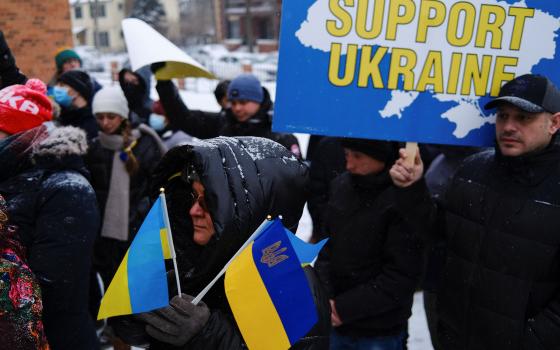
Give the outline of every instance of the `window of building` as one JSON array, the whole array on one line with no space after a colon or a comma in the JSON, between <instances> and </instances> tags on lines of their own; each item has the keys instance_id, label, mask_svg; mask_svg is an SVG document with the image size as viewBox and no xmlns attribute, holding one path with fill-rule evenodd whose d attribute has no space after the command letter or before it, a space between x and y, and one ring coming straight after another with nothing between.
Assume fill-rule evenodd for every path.
<instances>
[{"instance_id":1,"label":"window of building","mask_svg":"<svg viewBox=\"0 0 560 350\"><path fill-rule=\"evenodd\" d=\"M261 18L263 19L259 19L257 23L259 32L259 38L262 39L269 39L273 38L272 22L272 18Z\"/></svg>"},{"instance_id":2,"label":"window of building","mask_svg":"<svg viewBox=\"0 0 560 350\"><path fill-rule=\"evenodd\" d=\"M81 6L78 6L74 7L74 15L76 19L81 19L82 17L82 8Z\"/></svg>"},{"instance_id":3,"label":"window of building","mask_svg":"<svg viewBox=\"0 0 560 350\"><path fill-rule=\"evenodd\" d=\"M124 6L122 3L119 3L118 6L118 10L121 11L123 10Z\"/></svg>"},{"instance_id":4,"label":"window of building","mask_svg":"<svg viewBox=\"0 0 560 350\"><path fill-rule=\"evenodd\" d=\"M99 4L98 2L97 7L97 17L106 17L105 4ZM95 7L96 7L94 3L91 3L90 5L90 9L91 17L94 18L95 18Z\"/></svg>"},{"instance_id":5,"label":"window of building","mask_svg":"<svg viewBox=\"0 0 560 350\"><path fill-rule=\"evenodd\" d=\"M101 47L109 47L110 45L109 37L109 33L107 32L99 32L98 35L98 45Z\"/></svg>"},{"instance_id":6,"label":"window of building","mask_svg":"<svg viewBox=\"0 0 560 350\"><path fill-rule=\"evenodd\" d=\"M229 38L241 38L241 29L240 22L237 18L237 20L230 20L227 22Z\"/></svg>"}]
</instances>

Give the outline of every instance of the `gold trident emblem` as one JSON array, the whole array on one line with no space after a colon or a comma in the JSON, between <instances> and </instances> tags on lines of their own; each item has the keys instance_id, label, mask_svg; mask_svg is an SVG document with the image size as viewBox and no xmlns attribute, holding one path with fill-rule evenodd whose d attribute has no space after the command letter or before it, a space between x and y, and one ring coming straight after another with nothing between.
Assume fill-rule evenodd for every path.
<instances>
[{"instance_id":1,"label":"gold trident emblem","mask_svg":"<svg viewBox=\"0 0 560 350\"><path fill-rule=\"evenodd\" d=\"M279 241L267 247L262 250L263 255L260 260L262 264L263 263L267 264L270 269L285 260L289 258L289 256L282 254L288 249L285 247L280 247L282 242Z\"/></svg>"}]
</instances>

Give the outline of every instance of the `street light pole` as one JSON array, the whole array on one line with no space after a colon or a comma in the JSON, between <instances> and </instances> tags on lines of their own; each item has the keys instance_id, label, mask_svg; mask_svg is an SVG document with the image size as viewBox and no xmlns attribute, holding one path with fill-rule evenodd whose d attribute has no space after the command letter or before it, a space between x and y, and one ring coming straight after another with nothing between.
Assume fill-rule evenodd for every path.
<instances>
[{"instance_id":1,"label":"street light pole","mask_svg":"<svg viewBox=\"0 0 560 350\"><path fill-rule=\"evenodd\" d=\"M98 0L94 0L93 14L94 26L94 46L97 50L98 48L98 23Z\"/></svg>"}]
</instances>

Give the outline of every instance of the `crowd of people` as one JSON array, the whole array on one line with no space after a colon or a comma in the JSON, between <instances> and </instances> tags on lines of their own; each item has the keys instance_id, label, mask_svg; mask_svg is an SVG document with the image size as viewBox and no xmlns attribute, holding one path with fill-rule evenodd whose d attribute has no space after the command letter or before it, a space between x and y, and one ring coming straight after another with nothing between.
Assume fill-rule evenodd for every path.
<instances>
[{"instance_id":1,"label":"crowd of people","mask_svg":"<svg viewBox=\"0 0 560 350\"><path fill-rule=\"evenodd\" d=\"M424 145L413 154L394 141L312 136L305 160L295 135L272 132L273 104L269 94L256 77L248 73L218 84L214 94L222 109L217 113L189 109L171 80L157 80L158 101L150 99L152 75L166 64L162 61L136 71L123 67L114 86L102 86L81 68L81 58L69 48L55 54L56 74L48 85L20 72L5 37L0 33L0 347L12 349L99 349L104 346L136 346L154 349L240 349L247 348L227 302L223 283L217 283L198 305L191 303L268 215L282 217L283 224L294 233L306 202L313 220L312 241L330 238L314 265L303 267L317 308L318 322L291 349L350 349L405 350L414 292L423 288L426 313L434 350L516 349L521 350L560 349L560 231L554 218L560 211L560 147L556 136L560 125L560 92L546 77L528 74L504 84L498 96L483 107L496 110L496 144L493 149ZM101 295L110 282L161 187L165 189L180 275L169 274L170 304L160 310L95 322ZM177 296L176 282L184 293Z\"/></svg>"}]
</instances>

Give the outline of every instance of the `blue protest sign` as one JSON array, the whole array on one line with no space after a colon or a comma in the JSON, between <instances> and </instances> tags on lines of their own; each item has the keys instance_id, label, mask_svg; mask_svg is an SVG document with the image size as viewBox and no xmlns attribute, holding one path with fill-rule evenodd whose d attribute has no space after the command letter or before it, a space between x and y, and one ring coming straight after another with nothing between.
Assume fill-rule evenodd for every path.
<instances>
[{"instance_id":1,"label":"blue protest sign","mask_svg":"<svg viewBox=\"0 0 560 350\"><path fill-rule=\"evenodd\" d=\"M476 0L468 1L420 0L283 0L278 82L273 129L277 131L430 143L483 146L493 145L494 136L495 111L486 111L483 107L505 82L525 73L543 74L560 87L560 5L557 1L519 0Z\"/></svg>"}]
</instances>

